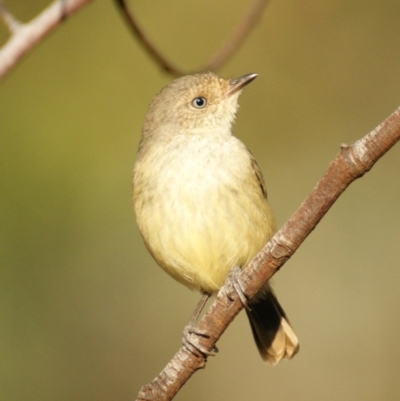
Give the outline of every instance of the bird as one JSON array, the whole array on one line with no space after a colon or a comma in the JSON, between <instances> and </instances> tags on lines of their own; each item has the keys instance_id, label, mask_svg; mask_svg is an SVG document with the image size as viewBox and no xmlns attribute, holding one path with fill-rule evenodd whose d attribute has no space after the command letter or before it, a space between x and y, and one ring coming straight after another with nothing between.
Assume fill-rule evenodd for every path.
<instances>
[{"instance_id":1,"label":"bird","mask_svg":"<svg viewBox=\"0 0 400 401\"><path fill-rule=\"evenodd\" d=\"M144 121L141 138L133 170L133 203L138 227L147 249L161 268L173 278L190 289L199 291L207 297L220 289L232 268L243 268L261 249L276 231L275 219L267 198L267 191L262 173L253 155L239 139L231 133L239 106L238 99L242 89L257 77L255 73L247 74L235 79L222 78L211 72L183 76L172 81L158 92L151 102ZM291 359L299 349L299 341L268 282L248 303L246 311L257 347L262 359L271 365L276 365L281 359Z\"/></svg>"}]
</instances>

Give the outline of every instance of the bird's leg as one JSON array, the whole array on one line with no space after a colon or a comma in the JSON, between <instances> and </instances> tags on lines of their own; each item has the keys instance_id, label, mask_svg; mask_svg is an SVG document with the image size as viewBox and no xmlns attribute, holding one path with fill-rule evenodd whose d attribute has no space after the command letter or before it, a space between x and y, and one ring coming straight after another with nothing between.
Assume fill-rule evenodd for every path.
<instances>
[{"instance_id":1,"label":"bird's leg","mask_svg":"<svg viewBox=\"0 0 400 401\"><path fill-rule=\"evenodd\" d=\"M209 338L208 334L199 330L195 325L196 322L208 299L210 296L210 294L204 292L193 312L188 325L184 328L182 336L183 345L192 353L197 356L205 356L214 355L219 350L214 346L211 351L198 343L197 338L192 335Z\"/></svg>"},{"instance_id":2,"label":"bird's leg","mask_svg":"<svg viewBox=\"0 0 400 401\"><path fill-rule=\"evenodd\" d=\"M226 280L226 284L225 284L227 288L225 292L229 300L233 301L234 299L231 293L235 292L239 298L242 304L246 310L251 311L249 304L248 299L243 289L243 285L240 276L243 270L238 266L234 266L229 273Z\"/></svg>"},{"instance_id":3,"label":"bird's leg","mask_svg":"<svg viewBox=\"0 0 400 401\"><path fill-rule=\"evenodd\" d=\"M197 320L200 314L204 307L210 296L211 295L207 293L203 293L195 309L192 314L190 319L189 324L194 324Z\"/></svg>"}]
</instances>

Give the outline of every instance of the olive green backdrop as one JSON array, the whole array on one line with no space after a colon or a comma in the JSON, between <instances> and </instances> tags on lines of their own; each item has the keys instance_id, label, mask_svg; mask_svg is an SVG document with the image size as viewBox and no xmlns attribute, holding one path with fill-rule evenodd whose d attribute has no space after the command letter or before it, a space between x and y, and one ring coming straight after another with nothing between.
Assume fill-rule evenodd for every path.
<instances>
[{"instance_id":1,"label":"olive green backdrop","mask_svg":"<svg viewBox=\"0 0 400 401\"><path fill-rule=\"evenodd\" d=\"M178 284L158 268L145 249L135 224L131 203L131 170L147 105L155 93L171 79L159 70L131 37L112 2L97 0L60 26L7 76L0 89L0 401L78 401L133 400L141 386L157 375L180 345L181 332L199 297ZM298 357L271 369L259 359L244 313L237 318L219 342L219 356L209 359L206 369L197 373L177 396L176 400L377 401L399 400L400 339L400 178L400 145L389 152L367 175L352 185L273 281L280 298L302 343ZM258 26L220 74L229 78L256 71L261 76L244 91L235 132L254 153L263 171L279 225L283 224L317 182L343 142L351 143L375 127L400 104L399 0L274 1L270 4ZM247 2L216 1L189 2L182 0L163 2L153 0L131 3L148 35L179 65L190 70L200 65L215 51L248 6ZM23 20L30 20L48 1L8 0L7 5ZM6 42L6 28L0 27L0 41Z\"/></svg>"}]
</instances>

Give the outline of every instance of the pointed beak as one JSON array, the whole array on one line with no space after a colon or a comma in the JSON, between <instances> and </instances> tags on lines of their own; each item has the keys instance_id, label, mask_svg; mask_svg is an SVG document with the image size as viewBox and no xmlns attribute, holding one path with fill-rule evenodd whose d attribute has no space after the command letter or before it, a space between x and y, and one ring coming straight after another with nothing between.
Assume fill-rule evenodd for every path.
<instances>
[{"instance_id":1,"label":"pointed beak","mask_svg":"<svg viewBox=\"0 0 400 401\"><path fill-rule=\"evenodd\" d=\"M256 78L257 78L258 74L255 73L251 73L232 80L230 82L230 86L228 89L225 93L225 97L228 97L241 90L248 84L251 82Z\"/></svg>"}]
</instances>

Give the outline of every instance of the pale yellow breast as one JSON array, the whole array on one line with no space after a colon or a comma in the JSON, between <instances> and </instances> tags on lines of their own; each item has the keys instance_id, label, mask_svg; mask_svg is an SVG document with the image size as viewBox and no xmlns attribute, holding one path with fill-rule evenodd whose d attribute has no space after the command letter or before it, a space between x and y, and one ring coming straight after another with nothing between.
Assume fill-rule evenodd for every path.
<instances>
[{"instance_id":1,"label":"pale yellow breast","mask_svg":"<svg viewBox=\"0 0 400 401\"><path fill-rule=\"evenodd\" d=\"M257 253L270 237L275 229L275 223L268 203L263 195L255 173L252 168L249 154L243 144L234 137L212 138L208 136L194 135L189 137L177 135L168 145L157 147L146 153L146 161L136 165L134 175L134 202L138 225L147 247L162 268L177 280L189 287L208 292L215 292L221 287L230 269L234 266L243 266Z\"/></svg>"}]
</instances>

